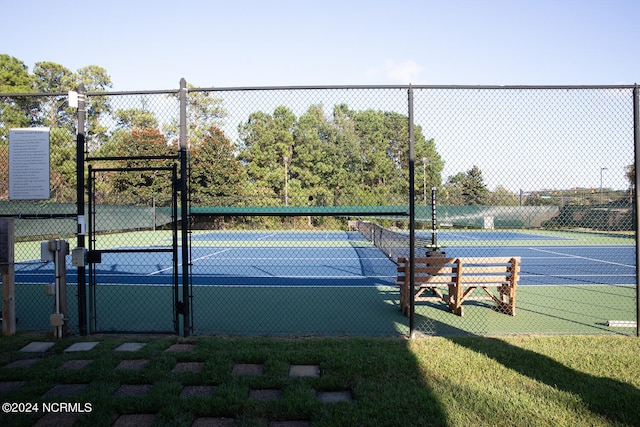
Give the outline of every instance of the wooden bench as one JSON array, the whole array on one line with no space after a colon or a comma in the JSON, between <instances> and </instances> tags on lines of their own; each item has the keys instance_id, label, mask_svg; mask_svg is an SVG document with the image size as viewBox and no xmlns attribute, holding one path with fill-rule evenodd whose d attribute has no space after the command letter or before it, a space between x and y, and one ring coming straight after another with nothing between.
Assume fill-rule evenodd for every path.
<instances>
[{"instance_id":1,"label":"wooden bench","mask_svg":"<svg viewBox=\"0 0 640 427\"><path fill-rule=\"evenodd\" d=\"M514 316L516 304L516 291L519 273L520 257L491 257L463 258L430 257L426 258L416 258L415 263L414 301L443 301L456 315L464 316L462 302L472 300L493 300L496 304L496 309L500 312ZM405 315L409 316L410 310L410 261L405 258L398 258L398 275L396 284L400 286L400 308ZM472 292L476 289L484 291L482 295Z\"/></svg>"}]
</instances>

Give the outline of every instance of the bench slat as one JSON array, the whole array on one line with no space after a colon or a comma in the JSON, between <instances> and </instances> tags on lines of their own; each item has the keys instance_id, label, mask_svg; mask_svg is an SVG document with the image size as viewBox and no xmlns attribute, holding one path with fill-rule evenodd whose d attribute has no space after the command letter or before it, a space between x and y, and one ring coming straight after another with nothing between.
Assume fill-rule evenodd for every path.
<instances>
[{"instance_id":1,"label":"bench slat","mask_svg":"<svg viewBox=\"0 0 640 427\"><path fill-rule=\"evenodd\" d=\"M479 257L463 257L458 259L464 264L478 264L482 265L491 264L505 264L509 263L510 265L512 259L515 259L519 264L520 260L520 257L485 257L487 258Z\"/></svg>"},{"instance_id":2,"label":"bench slat","mask_svg":"<svg viewBox=\"0 0 640 427\"><path fill-rule=\"evenodd\" d=\"M455 264L456 262L459 258L434 257L430 257L428 258L416 258L415 260L416 264L427 264L431 265L450 264ZM406 259L404 262L408 262Z\"/></svg>"},{"instance_id":3,"label":"bench slat","mask_svg":"<svg viewBox=\"0 0 640 427\"><path fill-rule=\"evenodd\" d=\"M426 284L451 284L455 283L454 278L445 276L421 276L415 278L415 285Z\"/></svg>"},{"instance_id":4,"label":"bench slat","mask_svg":"<svg viewBox=\"0 0 640 427\"><path fill-rule=\"evenodd\" d=\"M426 258L415 258L416 264L452 264L459 260L464 264L478 264L482 265L491 264L509 264L513 258L519 263L521 257L458 257L454 258L450 257L430 257ZM399 258L398 263L404 263L408 262L408 258Z\"/></svg>"},{"instance_id":5,"label":"bench slat","mask_svg":"<svg viewBox=\"0 0 640 427\"><path fill-rule=\"evenodd\" d=\"M416 275L419 274L439 275L452 274L456 274L457 268L453 267L420 267L416 266L414 270Z\"/></svg>"},{"instance_id":6,"label":"bench slat","mask_svg":"<svg viewBox=\"0 0 640 427\"><path fill-rule=\"evenodd\" d=\"M463 268L463 276L467 276L471 274L477 275L509 277L512 273L513 270L503 269ZM453 268L415 268L415 276L434 276L447 275L454 276L457 274L457 270ZM405 270L400 270L399 273L405 273ZM400 277L405 277L405 274L401 274Z\"/></svg>"},{"instance_id":7,"label":"bench slat","mask_svg":"<svg viewBox=\"0 0 640 427\"><path fill-rule=\"evenodd\" d=\"M466 285L472 284L474 283L491 284L500 285L507 284L510 282L503 276L473 276L461 275L461 284Z\"/></svg>"},{"instance_id":8,"label":"bench slat","mask_svg":"<svg viewBox=\"0 0 640 427\"><path fill-rule=\"evenodd\" d=\"M505 274L510 271L510 266L475 266L463 265L464 274L479 274L500 273Z\"/></svg>"}]
</instances>

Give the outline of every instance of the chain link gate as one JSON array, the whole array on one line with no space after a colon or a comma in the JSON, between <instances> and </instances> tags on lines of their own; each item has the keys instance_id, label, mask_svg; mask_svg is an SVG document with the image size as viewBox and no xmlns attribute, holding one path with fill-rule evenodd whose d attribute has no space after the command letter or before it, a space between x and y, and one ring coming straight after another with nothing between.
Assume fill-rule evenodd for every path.
<instances>
[{"instance_id":1,"label":"chain link gate","mask_svg":"<svg viewBox=\"0 0 640 427\"><path fill-rule=\"evenodd\" d=\"M134 160L160 160L169 165L162 166L106 167L96 168L89 164L88 193L88 253L87 258L89 286L89 327L91 333L117 332L156 333L179 333L179 316L182 304L179 300L178 206L177 202L178 182L176 157L161 157L147 158L141 157ZM122 204L107 195L100 194L100 186L107 181L115 182L131 180L133 176L141 178L149 188L158 183L156 190L160 193L150 201L143 198L134 202L127 200Z\"/></svg>"}]
</instances>

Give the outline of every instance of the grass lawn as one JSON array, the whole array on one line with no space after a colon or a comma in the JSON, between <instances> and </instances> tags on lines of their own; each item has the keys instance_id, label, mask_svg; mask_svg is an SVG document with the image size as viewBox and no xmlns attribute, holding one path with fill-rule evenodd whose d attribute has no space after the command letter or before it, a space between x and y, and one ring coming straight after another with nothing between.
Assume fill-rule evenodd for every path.
<instances>
[{"instance_id":1,"label":"grass lawn","mask_svg":"<svg viewBox=\"0 0 640 427\"><path fill-rule=\"evenodd\" d=\"M80 414L79 425L110 426L123 414L156 414L155 425L189 425L200 417L221 417L233 419L236 426L266 426L275 421L303 420L314 426L600 426L618 425L640 426L640 338L618 336L530 336L499 338L473 337L402 339L367 338L228 338L207 336L185 339L172 336L111 336L73 337L55 341L49 336L20 333L16 337L0 338L0 392L19 382L20 386L0 395L2 402L26 402L42 404L48 402L77 402L91 404L91 412ZM33 425L43 414L4 414L0 415L0 425ZM71 396L42 396L53 387L62 384L83 384L81 393ZM320 366L319 377L289 377L290 366L299 364ZM21 348L32 341L50 341L56 343L45 355L20 352ZM233 366L238 363L261 364L264 370L260 375L233 376ZM115 392L123 385L150 385L145 396L121 397ZM322 402L317 396L322 391L346 391L353 400L331 403ZM208 396L180 397L185 386L214 386L216 391ZM251 390L278 390L281 396L274 400L263 400L250 397ZM98 345L89 351L64 352L70 345L79 341L98 341ZM181 362L196 362L202 368L197 372L177 372L173 369ZM134 352L114 351L123 342L147 343L142 349ZM115 369L125 360L147 360L142 369ZM176 343L194 344L190 351L170 352L164 350ZM62 369L71 360L90 361L78 369ZM38 359L29 367L6 366L22 359Z\"/></svg>"}]
</instances>

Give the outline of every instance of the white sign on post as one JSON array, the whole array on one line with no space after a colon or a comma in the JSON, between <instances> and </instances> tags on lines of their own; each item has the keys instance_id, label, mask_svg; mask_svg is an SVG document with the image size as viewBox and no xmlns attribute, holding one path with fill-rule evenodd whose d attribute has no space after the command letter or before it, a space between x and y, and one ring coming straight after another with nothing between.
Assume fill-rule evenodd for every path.
<instances>
[{"instance_id":1,"label":"white sign on post","mask_svg":"<svg viewBox=\"0 0 640 427\"><path fill-rule=\"evenodd\" d=\"M44 200L50 198L50 128L22 128L20 129L10 129L9 136L9 200Z\"/></svg>"}]
</instances>

